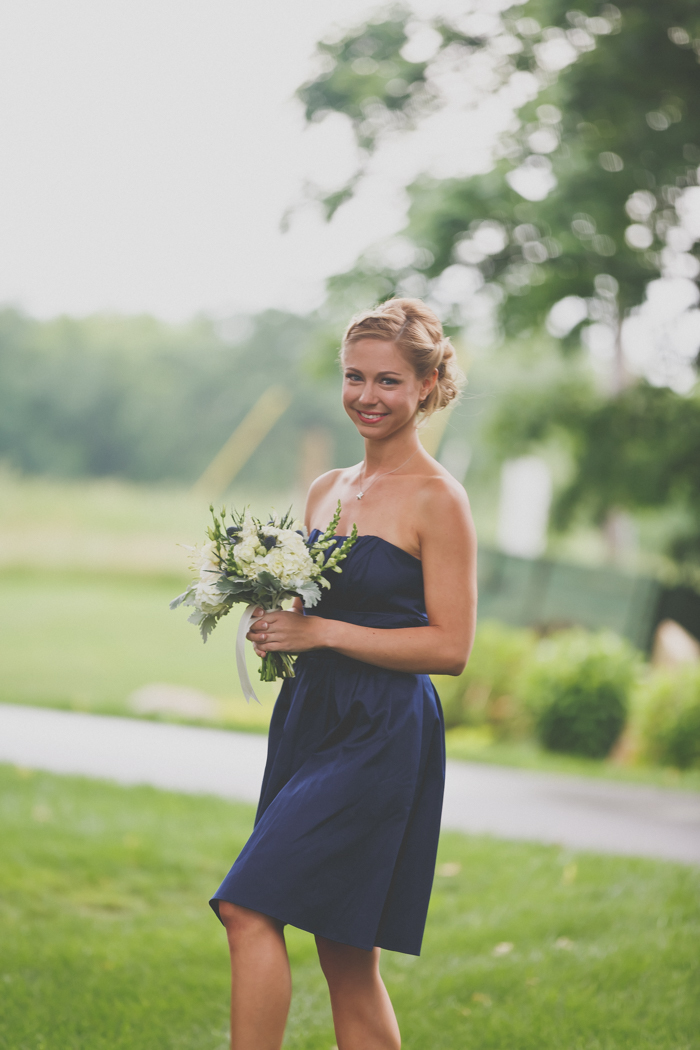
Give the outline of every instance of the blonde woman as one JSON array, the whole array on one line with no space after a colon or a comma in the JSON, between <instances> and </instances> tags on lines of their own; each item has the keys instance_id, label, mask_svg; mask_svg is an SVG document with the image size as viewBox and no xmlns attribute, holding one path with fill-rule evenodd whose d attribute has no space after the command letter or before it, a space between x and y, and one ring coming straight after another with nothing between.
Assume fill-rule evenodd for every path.
<instances>
[{"instance_id":1,"label":"blonde woman","mask_svg":"<svg viewBox=\"0 0 700 1050\"><path fill-rule=\"evenodd\" d=\"M341 500L340 532L347 534L356 521L360 535L339 575L309 616L302 608L265 614L252 625L249 636L259 656L277 650L299 654L295 678L284 682L271 721L267 764L254 832L211 902L227 931L232 967L231 1050L280 1050L290 1002L291 982L283 931L286 923L315 934L321 967L328 982L338 1050L398 1050L400 1030L379 970L380 949L419 955L435 866L444 782L444 732L440 704L428 674L459 675L470 654L476 615L475 536L465 490L420 446L417 423L455 398L460 380L454 351L434 313L419 299L393 299L352 319L342 343L343 406L364 440L365 454L361 464L325 473L310 486L305 519L310 532L324 528Z\"/></svg>"}]
</instances>

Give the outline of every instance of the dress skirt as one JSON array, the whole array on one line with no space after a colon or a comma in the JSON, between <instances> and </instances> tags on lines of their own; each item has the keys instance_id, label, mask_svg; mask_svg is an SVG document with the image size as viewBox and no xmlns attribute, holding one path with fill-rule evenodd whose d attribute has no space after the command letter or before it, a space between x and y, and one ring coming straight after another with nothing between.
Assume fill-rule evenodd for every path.
<instances>
[{"instance_id":1,"label":"dress skirt","mask_svg":"<svg viewBox=\"0 0 700 1050\"><path fill-rule=\"evenodd\" d=\"M420 951L435 867L444 785L444 727L439 700L429 676L383 669L327 650L302 653L295 663L296 676L283 682L271 719L267 764L253 833L210 903L217 913L221 899L248 908L328 939L368 950L376 946L417 956ZM312 615L388 630L427 625L421 561L378 536L360 536Z\"/></svg>"},{"instance_id":2,"label":"dress skirt","mask_svg":"<svg viewBox=\"0 0 700 1050\"><path fill-rule=\"evenodd\" d=\"M298 657L295 678L284 681L271 721L267 762L254 831L210 903L217 913L219 899L243 906L328 939L369 950L376 946L413 955L419 955L433 878L444 787L444 732L439 699L428 676L384 670L331 652L310 653Z\"/></svg>"}]
</instances>

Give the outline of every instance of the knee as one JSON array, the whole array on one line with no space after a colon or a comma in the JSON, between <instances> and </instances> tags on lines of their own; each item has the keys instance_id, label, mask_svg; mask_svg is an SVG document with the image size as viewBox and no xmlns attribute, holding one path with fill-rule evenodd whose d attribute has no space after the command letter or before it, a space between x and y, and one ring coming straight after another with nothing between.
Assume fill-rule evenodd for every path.
<instances>
[{"instance_id":1,"label":"knee","mask_svg":"<svg viewBox=\"0 0 700 1050\"><path fill-rule=\"evenodd\" d=\"M229 944L232 948L240 942L256 939L272 930L278 931L280 925L276 920L260 913L226 901L219 901L219 916L226 930Z\"/></svg>"},{"instance_id":2,"label":"knee","mask_svg":"<svg viewBox=\"0 0 700 1050\"><path fill-rule=\"evenodd\" d=\"M316 941L320 965L329 986L337 986L348 983L371 981L378 969L379 951L375 949L368 951L317 937Z\"/></svg>"}]
</instances>

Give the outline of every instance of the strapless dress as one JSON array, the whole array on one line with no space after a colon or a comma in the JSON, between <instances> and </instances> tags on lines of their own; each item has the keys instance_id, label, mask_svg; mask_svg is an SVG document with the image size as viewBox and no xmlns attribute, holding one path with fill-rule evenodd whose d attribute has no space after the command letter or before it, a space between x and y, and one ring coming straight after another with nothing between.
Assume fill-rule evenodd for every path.
<instances>
[{"instance_id":1,"label":"strapless dress","mask_svg":"<svg viewBox=\"0 0 700 1050\"><path fill-rule=\"evenodd\" d=\"M439 698L428 675L388 670L328 650L303 653L296 659L296 676L283 682L271 719L266 767L253 833L210 902L218 916L218 902L223 900L252 909L322 937L368 950L376 946L408 954L419 955L434 873L444 786L444 728ZM363 534L350 551L341 574L330 574L331 587L309 614L382 629L427 626L421 561L382 538Z\"/></svg>"}]
</instances>

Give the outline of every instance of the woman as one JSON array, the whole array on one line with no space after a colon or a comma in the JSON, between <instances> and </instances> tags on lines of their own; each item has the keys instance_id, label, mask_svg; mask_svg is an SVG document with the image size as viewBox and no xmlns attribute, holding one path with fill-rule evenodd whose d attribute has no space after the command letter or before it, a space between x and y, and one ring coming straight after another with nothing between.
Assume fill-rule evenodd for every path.
<instances>
[{"instance_id":1,"label":"woman","mask_svg":"<svg viewBox=\"0 0 700 1050\"><path fill-rule=\"evenodd\" d=\"M380 948L419 955L434 870L444 783L444 734L439 700L427 674L459 675L466 664L473 638L476 611L475 536L465 491L420 445L416 424L457 396L460 376L452 347L434 313L418 299L394 299L353 319L342 342L343 406L366 443L361 465L327 472L312 484L305 519L309 531L323 529L341 500L340 532L347 534L356 521L360 537L311 616L300 607L262 615L247 634L259 656L275 650L297 653L296 677L284 682L272 716L267 764L254 832L211 902L227 931L232 964L232 1050L279 1050L290 1003L291 983L283 932L286 922L315 934L321 966L328 981L338 1050L395 1050L401 1045L398 1025L379 971Z\"/></svg>"}]
</instances>

